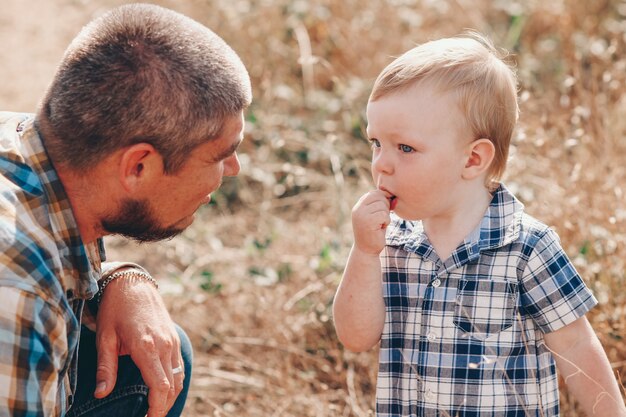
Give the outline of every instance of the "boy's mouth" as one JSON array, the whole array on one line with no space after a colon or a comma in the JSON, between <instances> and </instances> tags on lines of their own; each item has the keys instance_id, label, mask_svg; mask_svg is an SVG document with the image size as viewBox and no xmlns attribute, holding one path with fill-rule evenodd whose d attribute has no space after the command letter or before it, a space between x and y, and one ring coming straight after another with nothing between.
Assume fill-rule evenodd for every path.
<instances>
[{"instance_id":1,"label":"boy's mouth","mask_svg":"<svg viewBox=\"0 0 626 417\"><path fill-rule=\"evenodd\" d=\"M393 211L396 206L398 201L396 195L394 195L381 184L379 179L377 186L378 189L382 191L386 194L386 197L390 204L390 211Z\"/></svg>"}]
</instances>

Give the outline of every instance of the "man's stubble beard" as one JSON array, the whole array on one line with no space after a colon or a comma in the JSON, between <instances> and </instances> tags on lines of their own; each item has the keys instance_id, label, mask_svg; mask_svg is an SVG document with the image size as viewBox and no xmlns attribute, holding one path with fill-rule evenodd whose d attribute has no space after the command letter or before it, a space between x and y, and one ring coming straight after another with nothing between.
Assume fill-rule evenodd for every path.
<instances>
[{"instance_id":1,"label":"man's stubble beard","mask_svg":"<svg viewBox=\"0 0 626 417\"><path fill-rule=\"evenodd\" d=\"M160 226L154 216L153 212L150 207L150 203L146 200L126 199L122 201L121 206L117 212L111 215L107 215L101 219L101 225L104 231L108 234L120 235L142 243L147 242L154 242L162 240L170 239L181 233L185 229L171 226L167 227Z\"/></svg>"}]
</instances>

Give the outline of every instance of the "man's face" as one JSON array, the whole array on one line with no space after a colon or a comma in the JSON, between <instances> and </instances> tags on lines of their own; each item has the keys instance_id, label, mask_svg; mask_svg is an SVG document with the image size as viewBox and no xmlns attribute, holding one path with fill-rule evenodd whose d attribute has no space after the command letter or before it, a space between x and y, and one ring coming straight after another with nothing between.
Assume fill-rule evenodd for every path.
<instances>
[{"instance_id":1,"label":"man's face","mask_svg":"<svg viewBox=\"0 0 626 417\"><path fill-rule=\"evenodd\" d=\"M156 241L174 237L193 223L195 213L200 206L210 202L210 193L218 189L224 176L236 176L240 169L236 151L243 138L243 112L238 116L227 120L222 136L195 148L181 169L172 175L163 174L154 189L149 190L144 198L128 199L122 202L116 213L104 217L101 221L102 227L107 233L122 235L141 242Z\"/></svg>"}]
</instances>

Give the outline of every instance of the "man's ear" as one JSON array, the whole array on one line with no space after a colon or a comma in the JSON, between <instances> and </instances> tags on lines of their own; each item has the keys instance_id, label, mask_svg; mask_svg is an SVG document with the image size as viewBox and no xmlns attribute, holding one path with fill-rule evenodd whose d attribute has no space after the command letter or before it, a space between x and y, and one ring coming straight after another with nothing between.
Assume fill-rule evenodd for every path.
<instances>
[{"instance_id":1,"label":"man's ear","mask_svg":"<svg viewBox=\"0 0 626 417\"><path fill-rule=\"evenodd\" d=\"M474 179L485 173L490 167L495 155L495 148L493 143L488 139L482 138L474 141L468 145L467 152L467 160L463 172L463 178L469 180Z\"/></svg>"},{"instance_id":2,"label":"man's ear","mask_svg":"<svg viewBox=\"0 0 626 417\"><path fill-rule=\"evenodd\" d=\"M119 175L120 181L124 188L130 192L135 191L144 184L153 180L158 175L163 174L163 162L161 156L152 145L145 143L138 143L124 149L121 155L119 169Z\"/></svg>"}]
</instances>

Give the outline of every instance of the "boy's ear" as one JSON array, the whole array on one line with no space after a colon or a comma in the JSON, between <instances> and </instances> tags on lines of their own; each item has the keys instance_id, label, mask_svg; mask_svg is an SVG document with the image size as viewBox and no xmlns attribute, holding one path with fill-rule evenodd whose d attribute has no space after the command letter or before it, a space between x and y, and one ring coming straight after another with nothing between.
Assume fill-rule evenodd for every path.
<instances>
[{"instance_id":1,"label":"boy's ear","mask_svg":"<svg viewBox=\"0 0 626 417\"><path fill-rule=\"evenodd\" d=\"M137 143L125 149L121 155L119 167L119 176L120 182L126 191L133 193L137 191L141 186L154 180L156 176L164 174L162 157L153 146L147 143Z\"/></svg>"},{"instance_id":2,"label":"boy's ear","mask_svg":"<svg viewBox=\"0 0 626 417\"><path fill-rule=\"evenodd\" d=\"M495 156L495 148L493 143L488 139L482 138L474 141L468 145L467 152L467 160L463 172L463 178L470 180L478 177L487 172Z\"/></svg>"}]
</instances>

